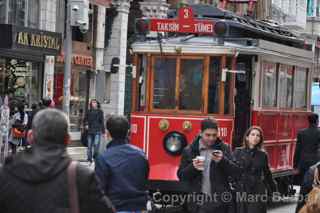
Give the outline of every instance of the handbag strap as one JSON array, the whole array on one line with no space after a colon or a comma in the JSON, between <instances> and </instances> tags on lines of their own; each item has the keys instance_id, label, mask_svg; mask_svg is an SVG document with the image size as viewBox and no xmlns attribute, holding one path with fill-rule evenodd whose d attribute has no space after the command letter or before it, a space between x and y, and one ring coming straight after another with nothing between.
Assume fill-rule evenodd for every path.
<instances>
[{"instance_id":1,"label":"handbag strap","mask_svg":"<svg viewBox=\"0 0 320 213\"><path fill-rule=\"evenodd\" d=\"M76 181L76 174L77 162L72 160L68 167L67 171L68 177L68 185L69 199L70 213L80 213L78 199L78 193Z\"/></svg>"}]
</instances>

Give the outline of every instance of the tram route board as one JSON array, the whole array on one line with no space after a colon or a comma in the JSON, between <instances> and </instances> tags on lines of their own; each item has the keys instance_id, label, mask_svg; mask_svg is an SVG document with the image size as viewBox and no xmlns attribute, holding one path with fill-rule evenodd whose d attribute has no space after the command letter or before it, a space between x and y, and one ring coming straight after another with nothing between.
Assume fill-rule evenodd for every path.
<instances>
[{"instance_id":1,"label":"tram route board","mask_svg":"<svg viewBox=\"0 0 320 213\"><path fill-rule=\"evenodd\" d=\"M215 22L211 20L204 20L194 19L192 9L189 7L184 7L179 9L178 14L178 18L176 19L150 19L150 31L161 32L169 32L184 33L205 34L214 34L214 28Z\"/></svg>"}]
</instances>

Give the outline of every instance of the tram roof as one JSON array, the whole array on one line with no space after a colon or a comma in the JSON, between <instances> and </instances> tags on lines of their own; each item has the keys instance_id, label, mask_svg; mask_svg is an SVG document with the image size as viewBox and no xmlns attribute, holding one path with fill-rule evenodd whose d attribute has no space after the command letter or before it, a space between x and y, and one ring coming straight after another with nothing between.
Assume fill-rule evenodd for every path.
<instances>
[{"instance_id":1,"label":"tram roof","mask_svg":"<svg viewBox=\"0 0 320 213\"><path fill-rule=\"evenodd\" d=\"M270 41L300 48L304 48L305 44L304 40L301 36L282 26L275 22L268 20L256 20L249 16L240 16L230 11L221 9L210 5L205 5L195 4L190 6L193 11L195 18L202 19L218 21L224 21L229 27L229 33L225 36L235 37L249 37L253 38L266 40ZM170 18L174 18L177 14L177 10L171 10L168 14Z\"/></svg>"},{"instance_id":2,"label":"tram roof","mask_svg":"<svg viewBox=\"0 0 320 213\"><path fill-rule=\"evenodd\" d=\"M313 63L313 53L312 51L289 46L281 44L260 39L226 39L223 44L219 43L219 38L207 36L195 37L190 35L188 36L170 37L162 39L160 43L159 40L154 40L138 41L132 44L132 48L133 52L138 53L170 54L191 54L195 55L198 54L207 55L224 54L231 55L238 51L239 54L254 55L263 55L279 57L293 60L297 62L307 63L309 64Z\"/></svg>"}]
</instances>

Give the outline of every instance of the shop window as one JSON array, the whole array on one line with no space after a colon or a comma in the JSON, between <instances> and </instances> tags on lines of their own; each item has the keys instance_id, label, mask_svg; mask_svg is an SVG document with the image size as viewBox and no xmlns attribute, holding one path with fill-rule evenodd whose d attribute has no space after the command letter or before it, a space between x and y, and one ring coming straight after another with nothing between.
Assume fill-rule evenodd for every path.
<instances>
[{"instance_id":1,"label":"shop window","mask_svg":"<svg viewBox=\"0 0 320 213\"><path fill-rule=\"evenodd\" d=\"M276 63L264 62L262 63L263 77L262 75L263 81L262 100L262 105L265 107L276 107L277 103L277 76Z\"/></svg>"},{"instance_id":2,"label":"shop window","mask_svg":"<svg viewBox=\"0 0 320 213\"><path fill-rule=\"evenodd\" d=\"M208 98L208 113L211 113L215 114L219 113L219 83L221 79L220 75L221 65L221 58L219 57L212 57L210 58L209 73L209 79Z\"/></svg>"},{"instance_id":3,"label":"shop window","mask_svg":"<svg viewBox=\"0 0 320 213\"><path fill-rule=\"evenodd\" d=\"M41 68L39 63L32 62L15 59L0 59L0 95L3 96L7 94L11 97L12 100L22 101L30 106L31 104L36 103L40 100L42 89L43 75L41 71L40 72Z\"/></svg>"},{"instance_id":4,"label":"shop window","mask_svg":"<svg viewBox=\"0 0 320 213\"><path fill-rule=\"evenodd\" d=\"M31 104L36 103L41 99L42 90L43 74L41 67L39 63L33 63L29 62L31 66L32 78L31 80L29 76L30 82L29 80L28 88L27 92L29 92L27 103L31 106Z\"/></svg>"},{"instance_id":5,"label":"shop window","mask_svg":"<svg viewBox=\"0 0 320 213\"><path fill-rule=\"evenodd\" d=\"M176 79L176 59L164 58L156 58L153 69L154 80L153 91L153 107L157 109L174 109L176 105L175 97Z\"/></svg>"},{"instance_id":6,"label":"shop window","mask_svg":"<svg viewBox=\"0 0 320 213\"><path fill-rule=\"evenodd\" d=\"M193 110L200 111L202 106L202 91L203 69L203 60L201 59L182 59L181 62L179 89L179 109L184 110Z\"/></svg>"},{"instance_id":7,"label":"shop window","mask_svg":"<svg viewBox=\"0 0 320 213\"><path fill-rule=\"evenodd\" d=\"M308 76L307 72L308 73L306 68L296 67L295 75L294 80L294 107L297 108L306 108L307 106L307 92Z\"/></svg>"},{"instance_id":8,"label":"shop window","mask_svg":"<svg viewBox=\"0 0 320 213\"><path fill-rule=\"evenodd\" d=\"M292 106L293 78L293 67L291 66L281 64L279 68L279 106L282 108L291 108Z\"/></svg>"}]
</instances>

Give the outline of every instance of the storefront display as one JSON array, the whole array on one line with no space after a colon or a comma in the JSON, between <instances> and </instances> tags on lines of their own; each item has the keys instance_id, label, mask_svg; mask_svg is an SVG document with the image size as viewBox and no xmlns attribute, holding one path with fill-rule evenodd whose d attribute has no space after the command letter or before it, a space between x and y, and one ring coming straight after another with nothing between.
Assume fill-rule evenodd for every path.
<instances>
[{"instance_id":1,"label":"storefront display","mask_svg":"<svg viewBox=\"0 0 320 213\"><path fill-rule=\"evenodd\" d=\"M0 96L2 97L8 94L10 103L18 102L23 102L29 106L34 103L38 103L43 97L43 89L45 69L44 64L46 56L56 56L60 52L62 45L62 37L60 33L46 31L8 24L0 24Z\"/></svg>"},{"instance_id":2,"label":"storefront display","mask_svg":"<svg viewBox=\"0 0 320 213\"><path fill-rule=\"evenodd\" d=\"M0 58L0 94L3 98L7 93L11 100L20 101L25 103L30 106L33 103L37 103L41 98L41 90L42 86L41 82L43 81L41 69L41 63L26 61L19 59L4 58Z\"/></svg>"}]
</instances>

